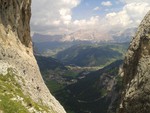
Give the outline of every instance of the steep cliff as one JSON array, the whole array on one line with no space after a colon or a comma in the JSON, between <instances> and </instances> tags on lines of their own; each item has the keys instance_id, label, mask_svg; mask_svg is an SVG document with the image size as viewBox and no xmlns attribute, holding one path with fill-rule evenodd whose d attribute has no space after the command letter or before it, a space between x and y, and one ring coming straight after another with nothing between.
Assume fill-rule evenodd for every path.
<instances>
[{"instance_id":1,"label":"steep cliff","mask_svg":"<svg viewBox=\"0 0 150 113\"><path fill-rule=\"evenodd\" d=\"M124 61L122 74L123 76L123 82L124 90L122 94L122 104L121 102L119 113L150 113L150 12L148 12L148 13L143 20L140 25L135 36L132 41L129 48Z\"/></svg>"},{"instance_id":2,"label":"steep cliff","mask_svg":"<svg viewBox=\"0 0 150 113\"><path fill-rule=\"evenodd\" d=\"M40 73L40 72L35 59L33 55L31 38L30 35L30 29L29 25L31 13L30 9L31 1L32 0L0 0L0 112L13 113L19 113L21 112L26 113L30 112L47 113L65 113L65 110L63 108L55 98L51 95L49 91L45 85Z\"/></svg>"}]
</instances>

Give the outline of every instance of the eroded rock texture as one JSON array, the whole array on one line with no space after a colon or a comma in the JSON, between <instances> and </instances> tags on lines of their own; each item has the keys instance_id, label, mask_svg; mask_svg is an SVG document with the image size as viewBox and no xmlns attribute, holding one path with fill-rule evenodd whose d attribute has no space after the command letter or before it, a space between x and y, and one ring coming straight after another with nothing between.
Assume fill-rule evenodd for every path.
<instances>
[{"instance_id":1,"label":"eroded rock texture","mask_svg":"<svg viewBox=\"0 0 150 113\"><path fill-rule=\"evenodd\" d=\"M4 107L2 103L3 101L2 96L3 96L8 99L7 95L10 97L9 93L13 97L9 100L13 101L20 102L17 104L23 104L20 106L22 106L29 112L36 112L41 113L45 112L52 113L65 113L65 110L63 108L55 98L51 95L49 91L45 85L40 73L40 72L35 59L33 55L31 39L30 34L30 29L29 25L31 14L31 10L30 6L31 4L31 0L0 0L0 77L0 89L4 88L5 93L0 92L0 111L6 112L5 111L5 105ZM13 79L11 78L15 78L16 84L19 84L20 88L23 94L21 94L17 92L14 92L17 90L7 90L3 85L3 83L8 83L6 82L10 83L10 86L15 87L15 83L11 84L11 83ZM15 76L10 78L7 80L3 78L6 78L5 75L9 75ZM24 99L28 97L32 99ZM7 87L9 86L6 84L6 88ZM10 74L10 70L11 70L11 74ZM38 105L34 104L37 103ZM29 100L27 101L24 100Z\"/></svg>"},{"instance_id":2,"label":"eroded rock texture","mask_svg":"<svg viewBox=\"0 0 150 113\"><path fill-rule=\"evenodd\" d=\"M6 0L0 0L0 16L1 20L0 21L4 26L6 29L6 33L10 33L8 32L11 31L15 33L15 35L17 35L19 39L24 45L28 47L29 46L31 46L30 29L29 25L30 21L31 13L30 8L31 0L8 0L10 1Z\"/></svg>"},{"instance_id":3,"label":"eroded rock texture","mask_svg":"<svg viewBox=\"0 0 150 113\"><path fill-rule=\"evenodd\" d=\"M123 67L123 76L124 74L123 80L124 90L122 96L122 104L121 102L119 113L150 113L150 11L145 17L141 23L138 29L136 34L131 43L127 53L125 59Z\"/></svg>"}]
</instances>

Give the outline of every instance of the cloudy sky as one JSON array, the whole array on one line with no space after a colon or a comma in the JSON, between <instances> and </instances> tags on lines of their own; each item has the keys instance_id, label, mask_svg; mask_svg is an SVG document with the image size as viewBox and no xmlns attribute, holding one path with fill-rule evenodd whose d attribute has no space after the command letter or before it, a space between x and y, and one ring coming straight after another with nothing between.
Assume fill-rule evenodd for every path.
<instances>
[{"instance_id":1,"label":"cloudy sky","mask_svg":"<svg viewBox=\"0 0 150 113\"><path fill-rule=\"evenodd\" d=\"M108 34L111 30L115 31L122 30L133 27L137 27L144 16L150 9L150 0L97 0L32 0L32 12L31 27L32 33L37 32L37 33L48 34L66 34L79 30L83 29L94 30L98 30L101 32L108 32Z\"/></svg>"}]
</instances>

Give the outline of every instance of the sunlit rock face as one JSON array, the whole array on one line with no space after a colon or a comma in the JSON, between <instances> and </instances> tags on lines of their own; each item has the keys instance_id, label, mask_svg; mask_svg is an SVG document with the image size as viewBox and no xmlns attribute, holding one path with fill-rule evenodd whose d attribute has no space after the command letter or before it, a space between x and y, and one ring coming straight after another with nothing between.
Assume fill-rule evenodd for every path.
<instances>
[{"instance_id":1,"label":"sunlit rock face","mask_svg":"<svg viewBox=\"0 0 150 113\"><path fill-rule=\"evenodd\" d=\"M50 93L46 86L45 85L40 73L37 63L33 55L32 44L30 34L30 26L29 26L31 14L31 10L30 6L31 4L31 0L0 0L0 86L5 86L4 83L8 83L11 87L12 85L12 90L8 90L6 85L6 87L0 87L0 89L4 88L5 93L0 90L0 113L1 111L5 113L5 108L3 104L3 101L2 96L3 96L13 102L16 103L18 102L18 106L22 106L25 110L27 112L35 112L42 113L46 112L51 113L66 113L62 106L59 103ZM10 95L11 93L12 98L8 98L6 97L10 97L9 93ZM6 75L8 76L8 80L6 79ZM15 109L16 105L16 104L13 104ZM19 90L16 92L15 88ZM15 87L15 84L19 84L17 85ZM17 93L20 91L22 93Z\"/></svg>"},{"instance_id":2,"label":"sunlit rock face","mask_svg":"<svg viewBox=\"0 0 150 113\"><path fill-rule=\"evenodd\" d=\"M122 104L121 102L119 113L149 113L150 111L150 11L145 17L141 23L138 29L136 34L131 43L125 58L123 68L123 75L124 73L123 81L124 89L122 95Z\"/></svg>"}]
</instances>

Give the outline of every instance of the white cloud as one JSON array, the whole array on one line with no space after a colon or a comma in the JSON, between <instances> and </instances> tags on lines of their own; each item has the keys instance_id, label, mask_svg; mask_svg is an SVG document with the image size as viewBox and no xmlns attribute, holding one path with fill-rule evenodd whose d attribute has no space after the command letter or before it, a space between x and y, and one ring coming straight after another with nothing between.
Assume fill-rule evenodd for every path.
<instances>
[{"instance_id":1,"label":"white cloud","mask_svg":"<svg viewBox=\"0 0 150 113\"><path fill-rule=\"evenodd\" d=\"M108 24L109 22L109 26L113 29L115 28L116 29L124 29L132 27L137 27L140 23L144 16L150 9L150 4L143 2L138 3L132 2L127 4L126 4L121 11L117 12L108 13L106 16L106 20Z\"/></svg>"},{"instance_id":2,"label":"white cloud","mask_svg":"<svg viewBox=\"0 0 150 113\"><path fill-rule=\"evenodd\" d=\"M69 24L70 23L72 18L71 14L71 10L69 9L63 8L59 10L60 16L60 17L62 20L64 24Z\"/></svg>"},{"instance_id":3,"label":"white cloud","mask_svg":"<svg viewBox=\"0 0 150 113\"><path fill-rule=\"evenodd\" d=\"M88 19L74 20L72 18L72 9L78 5L79 5L80 1L81 0L54 0L56 1L50 0L32 0L32 14L31 27L33 32L45 33L54 34L61 34L70 33L80 29L94 29L107 33L112 30L119 30L126 29L132 27L137 27L144 16L150 9L150 0L143 0L141 3L141 0L119 0L117 1L124 2L124 6L120 11L114 12L110 12L103 17L99 16L92 16L92 17ZM110 6L113 4L109 1L103 3L104 6ZM95 7L93 10L98 11L96 10L100 10L100 7Z\"/></svg>"},{"instance_id":4,"label":"white cloud","mask_svg":"<svg viewBox=\"0 0 150 113\"><path fill-rule=\"evenodd\" d=\"M112 3L109 1L105 1L107 2L103 1L101 4L101 5L106 6L112 6Z\"/></svg>"},{"instance_id":5,"label":"white cloud","mask_svg":"<svg viewBox=\"0 0 150 113\"><path fill-rule=\"evenodd\" d=\"M51 23L55 26L59 26L60 22L60 20L56 20Z\"/></svg>"},{"instance_id":6,"label":"white cloud","mask_svg":"<svg viewBox=\"0 0 150 113\"><path fill-rule=\"evenodd\" d=\"M128 24L129 26L132 22L132 20L130 20L130 18L128 14L127 15L126 11L120 11L122 12L115 13L115 12L107 14L106 17L106 19L111 27L119 28L128 27Z\"/></svg>"},{"instance_id":7,"label":"white cloud","mask_svg":"<svg viewBox=\"0 0 150 113\"><path fill-rule=\"evenodd\" d=\"M32 0L32 15L31 24L31 28L33 32L37 32L46 33L50 31L55 33L60 32L59 29L65 29L66 25L67 25L71 22L72 18L72 12L71 12L73 8L77 6L80 2L80 0L48 0ZM57 27L59 26L60 28ZM62 32L65 30L61 31Z\"/></svg>"},{"instance_id":8,"label":"white cloud","mask_svg":"<svg viewBox=\"0 0 150 113\"><path fill-rule=\"evenodd\" d=\"M98 6L93 9L95 11L96 11L100 10L100 6L99 8Z\"/></svg>"},{"instance_id":9,"label":"white cloud","mask_svg":"<svg viewBox=\"0 0 150 113\"><path fill-rule=\"evenodd\" d=\"M78 26L79 29L82 29L91 28L97 24L99 23L100 17L98 16L94 16L92 17L88 20L85 19L81 20L76 20L72 23L76 26Z\"/></svg>"},{"instance_id":10,"label":"white cloud","mask_svg":"<svg viewBox=\"0 0 150 113\"><path fill-rule=\"evenodd\" d=\"M128 14L129 16L130 14L130 18L134 21L140 19L141 20L150 9L150 4L146 3L142 2L144 3L140 2L142 3L133 3L135 2L128 4L122 9L125 10Z\"/></svg>"},{"instance_id":11,"label":"white cloud","mask_svg":"<svg viewBox=\"0 0 150 113\"><path fill-rule=\"evenodd\" d=\"M63 2L67 5L71 5L71 7L77 6L78 5L80 1L78 0L62 0L62 2Z\"/></svg>"},{"instance_id":12,"label":"white cloud","mask_svg":"<svg viewBox=\"0 0 150 113\"><path fill-rule=\"evenodd\" d=\"M142 3L140 2L150 3L150 0L121 0L124 2L128 4L131 3Z\"/></svg>"}]
</instances>

